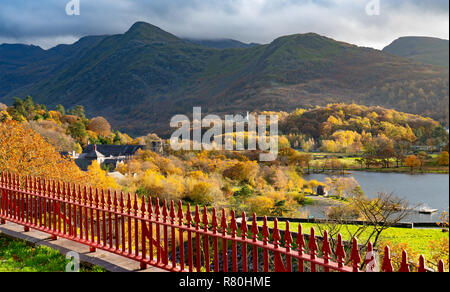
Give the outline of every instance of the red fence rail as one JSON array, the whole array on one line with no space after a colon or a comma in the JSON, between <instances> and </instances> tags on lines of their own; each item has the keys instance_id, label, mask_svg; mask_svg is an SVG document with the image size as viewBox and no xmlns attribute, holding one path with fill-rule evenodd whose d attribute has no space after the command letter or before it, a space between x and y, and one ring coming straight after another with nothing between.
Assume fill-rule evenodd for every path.
<instances>
[{"instance_id":1,"label":"red fence rail","mask_svg":"<svg viewBox=\"0 0 450 292\"><path fill-rule=\"evenodd\" d=\"M91 251L99 249L114 253L140 262L142 269L148 265L176 272L269 272L316 271L360 272L368 261L361 258L357 239L353 239L351 252L348 259L341 236L339 234L336 250L332 252L326 231L321 241L316 239L314 227L307 242L300 224L294 241L287 221L283 238L281 238L276 219L271 234L266 219L262 227L258 227L255 214L249 225L244 212L240 225L233 210L229 220L225 211L217 212L215 208L209 213L205 206L201 212L197 205L192 213L189 203L184 211L181 201L176 206L172 200L169 204L164 202L140 199L135 195L100 190L37 178L27 177L21 181L19 177L13 174L0 173L0 224L4 224L8 221L24 226L25 233L31 229L39 230L51 235L53 239L60 237L89 246ZM385 248L381 270L387 272L394 271L389 247ZM405 250L399 272L410 272L412 267ZM426 272L425 259L422 255L416 269L420 272ZM444 262L440 261L438 271L444 272ZM373 249L370 243L366 250L369 256Z\"/></svg>"}]
</instances>

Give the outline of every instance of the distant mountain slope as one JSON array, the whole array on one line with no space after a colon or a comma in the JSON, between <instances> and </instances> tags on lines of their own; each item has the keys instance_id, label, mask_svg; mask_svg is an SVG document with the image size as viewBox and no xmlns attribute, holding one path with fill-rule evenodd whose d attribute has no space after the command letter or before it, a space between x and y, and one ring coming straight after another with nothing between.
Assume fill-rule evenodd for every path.
<instances>
[{"instance_id":1,"label":"distant mountain slope","mask_svg":"<svg viewBox=\"0 0 450 292\"><path fill-rule=\"evenodd\" d=\"M382 51L399 56L409 58L427 64L449 68L449 40L445 40L436 38L424 37L403 37L396 40Z\"/></svg>"},{"instance_id":2,"label":"distant mountain slope","mask_svg":"<svg viewBox=\"0 0 450 292\"><path fill-rule=\"evenodd\" d=\"M25 93L28 91L28 88L41 80L50 76L56 71L68 65L71 61L75 60L89 48L98 44L103 38L102 36L90 36L81 39L73 45L59 45L49 50L45 51L39 47L17 44L6 44L0 45L0 100L5 96L18 89Z\"/></svg>"},{"instance_id":3,"label":"distant mountain slope","mask_svg":"<svg viewBox=\"0 0 450 292\"><path fill-rule=\"evenodd\" d=\"M254 43L249 44L241 42L236 40L230 39L214 39L210 40L206 39L205 40L201 39L184 39L188 42L200 45L205 47L212 48L221 49L242 48L249 48L259 45Z\"/></svg>"},{"instance_id":4,"label":"distant mountain slope","mask_svg":"<svg viewBox=\"0 0 450 292\"><path fill-rule=\"evenodd\" d=\"M74 45L56 48L45 52L44 57L37 61L31 61L14 68L0 67L0 102L10 101L13 96L32 95L38 102L53 106L60 103L68 108L78 104L86 106L88 116L102 115L109 119L113 127L134 135L139 135L154 132L164 135L169 133L169 122L172 115L191 113L193 106L202 106L204 112L221 114L260 110L290 111L297 108L339 102L356 102L361 104L386 106L407 112L429 115L442 122L448 123L448 70L439 67L423 65L373 49L363 48L340 42L312 33L280 37L270 44L235 50L218 50L185 41L150 24L137 22L125 34L109 36L84 38Z\"/></svg>"}]
</instances>

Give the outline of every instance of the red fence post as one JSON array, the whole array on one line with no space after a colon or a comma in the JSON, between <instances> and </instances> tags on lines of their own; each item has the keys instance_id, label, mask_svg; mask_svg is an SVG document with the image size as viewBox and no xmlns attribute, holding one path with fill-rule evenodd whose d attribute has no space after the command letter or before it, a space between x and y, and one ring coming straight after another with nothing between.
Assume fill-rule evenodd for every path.
<instances>
[{"instance_id":1,"label":"red fence post","mask_svg":"<svg viewBox=\"0 0 450 292\"><path fill-rule=\"evenodd\" d=\"M247 245L246 240L247 242L247 236L248 228L246 218L246 214L244 211L242 214L241 230L242 246L242 271L245 272L243 273L248 272L247 255Z\"/></svg>"},{"instance_id":2,"label":"red fence post","mask_svg":"<svg viewBox=\"0 0 450 292\"><path fill-rule=\"evenodd\" d=\"M402 259L400 268L399 272L405 273L410 272L408 261L407 251L403 250L402 255Z\"/></svg>"},{"instance_id":3,"label":"red fence post","mask_svg":"<svg viewBox=\"0 0 450 292\"><path fill-rule=\"evenodd\" d=\"M314 262L316 258L316 254L318 250L315 234L315 230L312 226L311 230L310 237L308 245L309 250L311 259L312 260L311 265L311 272L316 272L316 265Z\"/></svg>"},{"instance_id":4,"label":"red fence post","mask_svg":"<svg viewBox=\"0 0 450 292\"><path fill-rule=\"evenodd\" d=\"M179 244L180 263L180 267L181 271L184 271L185 262L184 253L184 247L183 228L182 230L183 224L183 214L182 203L180 200L178 203L178 213L177 211L179 229L179 238L180 246Z\"/></svg>"},{"instance_id":5,"label":"red fence post","mask_svg":"<svg viewBox=\"0 0 450 292\"><path fill-rule=\"evenodd\" d=\"M268 250L265 248L264 247L268 245L269 235L270 237L269 229L267 225L267 218L265 215L263 218L262 237L262 241L264 246L263 249L263 256L264 272L269 272L269 257Z\"/></svg>"},{"instance_id":6,"label":"red fence post","mask_svg":"<svg viewBox=\"0 0 450 292\"><path fill-rule=\"evenodd\" d=\"M228 249L226 235L227 237L227 230L228 226L227 224L226 213L224 209L222 211L221 223L222 235L222 244L223 252L222 256L223 268L223 272L228 272Z\"/></svg>"},{"instance_id":7,"label":"red fence post","mask_svg":"<svg viewBox=\"0 0 450 292\"><path fill-rule=\"evenodd\" d=\"M390 249L387 245L385 248L384 258L383 261L382 270L385 272L393 272L393 267L390 253Z\"/></svg>"},{"instance_id":8,"label":"red fence post","mask_svg":"<svg viewBox=\"0 0 450 292\"><path fill-rule=\"evenodd\" d=\"M195 210L195 214L194 219L195 227L196 235L195 233L196 241L195 240L196 247L195 249L196 253L196 272L201 272L201 256L200 237L200 233L198 232L200 229L200 220L199 207L200 206L196 205Z\"/></svg>"},{"instance_id":9,"label":"red fence post","mask_svg":"<svg viewBox=\"0 0 450 292\"><path fill-rule=\"evenodd\" d=\"M280 248L279 247L280 241L281 239L278 227L278 221L276 217L274 220L274 225L273 232L272 237L273 235L273 245L275 250L274 252L275 268L275 272L286 272L286 269L282 261L281 254L276 250Z\"/></svg>"},{"instance_id":10,"label":"red fence post","mask_svg":"<svg viewBox=\"0 0 450 292\"><path fill-rule=\"evenodd\" d=\"M24 208L25 216L24 220L26 224L29 224L30 207L29 202L29 194L28 196L29 188L29 178L27 175L25 178L24 190L25 192L25 204ZM27 226L24 226L24 232L29 232L30 230L31 229ZM1 194L1 189L0 191L0 196ZM1 209L1 205L0 207Z\"/></svg>"},{"instance_id":11,"label":"red fence post","mask_svg":"<svg viewBox=\"0 0 450 292\"><path fill-rule=\"evenodd\" d=\"M418 272L423 273L427 272L426 271L425 263L425 259L423 255L421 255L419 259L419 265Z\"/></svg>"},{"instance_id":12,"label":"red fence post","mask_svg":"<svg viewBox=\"0 0 450 292\"><path fill-rule=\"evenodd\" d=\"M328 238L328 232L326 231L325 230L323 235L322 252L325 265L328 265L329 263L330 256L331 252L331 250ZM329 272L330 271L328 266L325 266L324 269L325 272Z\"/></svg>"},{"instance_id":13,"label":"red fence post","mask_svg":"<svg viewBox=\"0 0 450 292\"><path fill-rule=\"evenodd\" d=\"M218 238L219 237L215 236L213 238L213 248L214 256L213 254L214 260L214 270L215 272L219 272L220 271L219 262L218 240ZM217 235L218 227L218 222L216 212L216 208L213 208L212 213L212 218L211 223L212 227L212 231L214 235ZM181 255L181 250L180 253Z\"/></svg>"},{"instance_id":14,"label":"red fence post","mask_svg":"<svg viewBox=\"0 0 450 292\"><path fill-rule=\"evenodd\" d=\"M252 252L253 256L253 273L258 272L258 248L256 245L257 241L258 243L258 239L259 229L257 223L256 213L253 213L252 227L251 230L252 234L253 250Z\"/></svg>"},{"instance_id":15,"label":"red fence post","mask_svg":"<svg viewBox=\"0 0 450 292\"><path fill-rule=\"evenodd\" d=\"M189 203L187 204L186 219L188 231L188 264L189 272L193 272L193 256L192 237L192 233L191 229L192 225L192 217L191 212L190 205Z\"/></svg>"},{"instance_id":16,"label":"red fence post","mask_svg":"<svg viewBox=\"0 0 450 292\"><path fill-rule=\"evenodd\" d=\"M169 213L170 218L171 228L171 240L172 260L172 268L175 269L177 265L177 258L176 253L177 249L176 242L176 235L175 222L176 218L174 202L175 201L171 200L170 207L170 215ZM180 245L184 243L180 242Z\"/></svg>"},{"instance_id":17,"label":"red fence post","mask_svg":"<svg viewBox=\"0 0 450 292\"><path fill-rule=\"evenodd\" d=\"M284 237L285 247L287 255L286 256L286 271L288 272L292 272L292 265L291 256L289 255L291 251L293 239L290 230L290 223L288 220L286 223L286 227Z\"/></svg>"},{"instance_id":18,"label":"red fence post","mask_svg":"<svg viewBox=\"0 0 450 292\"><path fill-rule=\"evenodd\" d=\"M339 232L338 237L336 249L336 254L338 266L338 268L343 268L346 258L345 250L342 241L342 236Z\"/></svg>"},{"instance_id":19,"label":"red fence post","mask_svg":"<svg viewBox=\"0 0 450 292\"><path fill-rule=\"evenodd\" d=\"M236 236L238 227L235 215L235 211L232 211L231 214L231 220L230 224L232 241L232 272L238 272L237 261L237 255Z\"/></svg>"},{"instance_id":20,"label":"red fence post","mask_svg":"<svg viewBox=\"0 0 450 292\"><path fill-rule=\"evenodd\" d=\"M204 238L203 236L204 246L204 250L205 250L204 254L204 258L205 268L206 272L210 272L210 263L209 244L209 236L207 235L208 231L209 221L208 223L207 209L205 205L203 208L203 215L202 219L203 226L203 230L205 233Z\"/></svg>"},{"instance_id":21,"label":"red fence post","mask_svg":"<svg viewBox=\"0 0 450 292\"><path fill-rule=\"evenodd\" d=\"M304 236L302 232L302 226L300 223L298 226L297 240L296 241L297 247L297 251L300 259L298 260L299 268L299 272L303 272L304 270L304 264L303 257L305 245Z\"/></svg>"},{"instance_id":22,"label":"red fence post","mask_svg":"<svg viewBox=\"0 0 450 292\"><path fill-rule=\"evenodd\" d=\"M147 224L145 220L146 218L146 205L145 198L142 198L141 207L141 218L142 238L141 236L142 243L141 241L142 247L142 260L140 264L141 271L142 270L147 269L147 264L143 261L147 260L147 256L146 237L146 233L145 235L146 228L146 224ZM112 238L111 230L111 226L110 229L110 235ZM111 219L111 214L110 217Z\"/></svg>"},{"instance_id":23,"label":"red fence post","mask_svg":"<svg viewBox=\"0 0 450 292\"><path fill-rule=\"evenodd\" d=\"M359 252L358 243L357 238L353 238L352 244L351 259L353 268L353 272L359 272L359 266L361 262L361 258Z\"/></svg>"}]
</instances>

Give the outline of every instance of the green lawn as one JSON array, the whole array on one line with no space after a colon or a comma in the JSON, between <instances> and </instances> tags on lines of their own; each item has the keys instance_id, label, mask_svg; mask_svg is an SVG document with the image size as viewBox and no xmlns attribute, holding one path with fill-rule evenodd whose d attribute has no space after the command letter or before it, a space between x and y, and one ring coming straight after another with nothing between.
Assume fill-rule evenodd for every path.
<instances>
[{"instance_id":1,"label":"green lawn","mask_svg":"<svg viewBox=\"0 0 450 292\"><path fill-rule=\"evenodd\" d=\"M363 165L361 169L361 164L357 161L362 157L354 157L351 155L344 153L326 153L324 152L314 153L298 152L304 154L309 154L313 156L312 166L315 163L323 163L327 160L323 157L333 158L331 157L336 157L341 164L345 165L347 170L361 171L397 173L410 173L412 170L408 167L401 167L397 168L395 159L390 159L391 167L389 168L381 168L378 166L372 166L369 170ZM431 154L429 159L426 161L424 166L422 170L414 169L414 173L425 173L448 174L449 172L449 166L438 166L436 162L438 154ZM311 167L312 170L315 167Z\"/></svg>"},{"instance_id":2,"label":"green lawn","mask_svg":"<svg viewBox=\"0 0 450 292\"><path fill-rule=\"evenodd\" d=\"M382 233L382 240L391 242L393 244L407 243L410 248L419 254L423 254L426 258L430 258L432 252L429 246L431 241L438 240L449 236L449 233L445 233L438 229L419 229L397 228L390 228ZM303 231L306 234L310 234L311 227L316 228L316 235L320 235L318 224L302 223ZM360 242L367 240L370 233L370 228L368 228L360 239ZM349 233L343 228L342 235L344 240L348 241L351 240ZM298 231L298 223L290 223L290 230L294 232ZM285 230L286 225L283 221L278 223L280 230ZM353 225L347 225L348 229L352 232L356 231L357 226ZM268 222L269 227L273 227L273 222ZM262 226L262 221L258 224Z\"/></svg>"},{"instance_id":3,"label":"green lawn","mask_svg":"<svg viewBox=\"0 0 450 292\"><path fill-rule=\"evenodd\" d=\"M51 249L47 247L35 247L24 241L12 239L8 237L0 235L0 272L64 272L69 261L57 251ZM82 266L80 272L105 272L102 268L97 266L91 267Z\"/></svg>"}]
</instances>

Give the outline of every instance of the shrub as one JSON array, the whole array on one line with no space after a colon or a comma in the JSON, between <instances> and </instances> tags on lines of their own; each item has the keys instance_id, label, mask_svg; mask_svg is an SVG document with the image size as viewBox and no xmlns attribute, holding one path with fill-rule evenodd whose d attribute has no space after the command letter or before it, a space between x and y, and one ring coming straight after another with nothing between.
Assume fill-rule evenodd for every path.
<instances>
[{"instance_id":1,"label":"shrub","mask_svg":"<svg viewBox=\"0 0 450 292\"><path fill-rule=\"evenodd\" d=\"M238 191L236 191L234 195L237 196L244 197L248 197L252 195L253 193L253 192L252 188L247 185L245 186L244 186Z\"/></svg>"},{"instance_id":2,"label":"shrub","mask_svg":"<svg viewBox=\"0 0 450 292\"><path fill-rule=\"evenodd\" d=\"M445 151L444 151L439 155L438 160L438 164L441 166L449 166L449 152Z\"/></svg>"},{"instance_id":3,"label":"shrub","mask_svg":"<svg viewBox=\"0 0 450 292\"><path fill-rule=\"evenodd\" d=\"M164 192L164 180L165 180L164 176L159 173L152 170L148 170L142 175L141 179L141 183L142 187L146 190L147 196L153 197L157 197L161 198Z\"/></svg>"},{"instance_id":4,"label":"shrub","mask_svg":"<svg viewBox=\"0 0 450 292\"><path fill-rule=\"evenodd\" d=\"M249 212L251 213L255 213L259 216L262 216L270 214L271 210L274 206L274 201L267 197L261 196L256 196L247 200L247 207Z\"/></svg>"},{"instance_id":5,"label":"shrub","mask_svg":"<svg viewBox=\"0 0 450 292\"><path fill-rule=\"evenodd\" d=\"M384 251L384 247L388 246L390 247L392 263L394 270L394 271L398 271L400 269L402 261L402 254L404 249L407 252L409 261L414 262L418 262L419 256L413 249L409 247L407 243L402 243L394 244L389 241L384 241L379 243L378 248L380 251ZM380 264L384 263L383 262L384 256L384 252L381 252L380 257Z\"/></svg>"},{"instance_id":6,"label":"shrub","mask_svg":"<svg viewBox=\"0 0 450 292\"><path fill-rule=\"evenodd\" d=\"M436 266L441 259L444 261L444 266L448 268L449 264L449 239L448 237L444 237L439 240L431 241L429 245L429 247L432 251L432 257L431 259L433 262Z\"/></svg>"},{"instance_id":7,"label":"shrub","mask_svg":"<svg viewBox=\"0 0 450 292\"><path fill-rule=\"evenodd\" d=\"M107 136L111 134L111 126L107 120L103 117L96 117L91 119L88 125L88 129L103 136Z\"/></svg>"},{"instance_id":8,"label":"shrub","mask_svg":"<svg viewBox=\"0 0 450 292\"><path fill-rule=\"evenodd\" d=\"M238 162L224 170L223 175L226 177L239 182L245 182L250 184L253 185L255 184L255 179L259 169L257 162L253 161L251 162Z\"/></svg>"},{"instance_id":9,"label":"shrub","mask_svg":"<svg viewBox=\"0 0 450 292\"><path fill-rule=\"evenodd\" d=\"M183 177L176 175L170 175L164 180L163 181L163 193L161 199L174 200L181 200L185 192L185 187Z\"/></svg>"},{"instance_id":10,"label":"shrub","mask_svg":"<svg viewBox=\"0 0 450 292\"><path fill-rule=\"evenodd\" d=\"M198 181L198 182L194 184L192 188L189 192L188 194L188 198L193 202L199 204L206 205L210 205L217 199L219 199L221 191L215 186L213 184L206 182L202 181Z\"/></svg>"}]
</instances>

